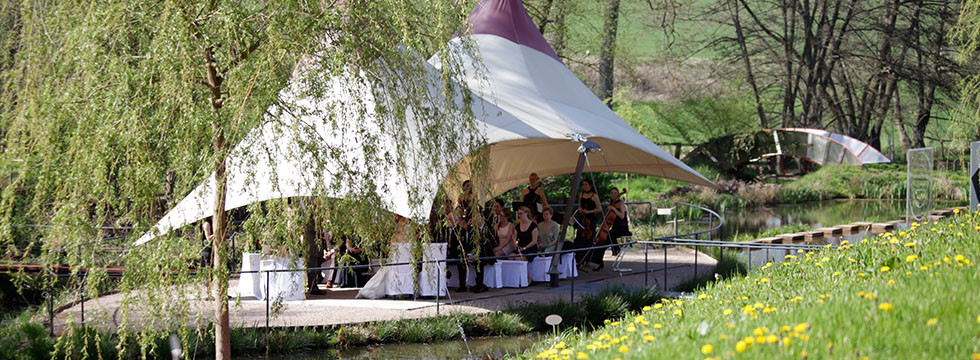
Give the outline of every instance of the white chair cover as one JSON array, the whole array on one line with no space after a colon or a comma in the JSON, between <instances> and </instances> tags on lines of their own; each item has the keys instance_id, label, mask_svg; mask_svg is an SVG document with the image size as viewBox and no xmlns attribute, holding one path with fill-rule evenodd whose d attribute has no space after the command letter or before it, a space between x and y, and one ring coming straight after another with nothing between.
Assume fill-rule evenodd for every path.
<instances>
[{"instance_id":1,"label":"white chair cover","mask_svg":"<svg viewBox=\"0 0 980 360\"><path fill-rule=\"evenodd\" d=\"M530 274L531 281L538 282L543 282L550 281L550 277L547 273L551 265L552 257L550 256L537 256L532 260L528 266L528 270Z\"/></svg>"},{"instance_id":2,"label":"white chair cover","mask_svg":"<svg viewBox=\"0 0 980 360\"><path fill-rule=\"evenodd\" d=\"M502 287L526 287L529 285L528 272L528 261L506 260L498 260L499 267L501 275L501 283Z\"/></svg>"},{"instance_id":3,"label":"white chair cover","mask_svg":"<svg viewBox=\"0 0 980 360\"><path fill-rule=\"evenodd\" d=\"M446 269L445 262L433 263L427 261L446 260L447 248L447 243L431 243L425 245L423 252L423 263L419 278L419 292L421 296L436 296L436 288L439 289L438 296L445 296L447 291L446 284Z\"/></svg>"},{"instance_id":4,"label":"white chair cover","mask_svg":"<svg viewBox=\"0 0 980 360\"><path fill-rule=\"evenodd\" d=\"M264 300L268 296L270 300L281 301L293 301L304 300L305 273L302 271L294 271L290 272L281 272L259 273L260 283L257 299ZM261 260L260 270L265 271L291 269L303 269L302 263L299 259L293 260L281 257L274 257ZM268 286L268 294L265 293Z\"/></svg>"},{"instance_id":5,"label":"white chair cover","mask_svg":"<svg viewBox=\"0 0 980 360\"><path fill-rule=\"evenodd\" d=\"M259 293L260 282L259 281L259 273L241 273L239 279L237 289L240 297L255 296ZM241 271L256 271L260 270L261 262L261 253L242 253L242 260Z\"/></svg>"},{"instance_id":6,"label":"white chair cover","mask_svg":"<svg viewBox=\"0 0 980 360\"><path fill-rule=\"evenodd\" d=\"M559 279L565 279L569 277L577 277L578 273L576 261L574 253L567 253L561 255L559 267Z\"/></svg>"},{"instance_id":7,"label":"white chair cover","mask_svg":"<svg viewBox=\"0 0 980 360\"><path fill-rule=\"evenodd\" d=\"M386 295L397 295L414 294L414 275L411 265L393 265L387 277ZM411 261L411 243L393 243L394 248L393 255L390 259L390 263L402 263Z\"/></svg>"}]
</instances>

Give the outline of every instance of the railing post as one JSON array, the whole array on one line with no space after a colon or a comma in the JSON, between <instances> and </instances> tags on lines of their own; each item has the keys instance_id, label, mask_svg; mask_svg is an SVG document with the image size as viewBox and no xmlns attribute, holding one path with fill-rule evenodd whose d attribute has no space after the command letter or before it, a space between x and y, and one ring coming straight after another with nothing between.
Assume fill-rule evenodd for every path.
<instances>
[{"instance_id":1,"label":"railing post","mask_svg":"<svg viewBox=\"0 0 980 360\"><path fill-rule=\"evenodd\" d=\"M668 290L667 285L667 248L666 244L663 245L664 252L663 269L662 269L664 273L663 276L664 280L663 285L663 289L661 290L665 291Z\"/></svg>"},{"instance_id":2,"label":"railing post","mask_svg":"<svg viewBox=\"0 0 980 360\"><path fill-rule=\"evenodd\" d=\"M678 235L678 213L677 215L678 208L678 204L676 201L673 209L674 217L673 229L674 231L674 241Z\"/></svg>"},{"instance_id":3,"label":"railing post","mask_svg":"<svg viewBox=\"0 0 980 360\"><path fill-rule=\"evenodd\" d=\"M81 279L80 288L79 287L80 303L81 311L80 322L83 327L85 322L85 308L84 304L85 300L84 288L85 284L85 277L82 272L79 275Z\"/></svg>"},{"instance_id":4,"label":"railing post","mask_svg":"<svg viewBox=\"0 0 980 360\"><path fill-rule=\"evenodd\" d=\"M648 246L645 242L644 245L644 287L648 287L648 277L649 273L648 258Z\"/></svg>"},{"instance_id":5,"label":"railing post","mask_svg":"<svg viewBox=\"0 0 980 360\"><path fill-rule=\"evenodd\" d=\"M271 277L270 279L271 272L267 270L266 274L267 280L265 288L266 307L265 311L266 329L266 340L267 344L268 344L270 331L270 289L270 285ZM268 345L266 349L268 350Z\"/></svg>"},{"instance_id":6,"label":"railing post","mask_svg":"<svg viewBox=\"0 0 980 360\"><path fill-rule=\"evenodd\" d=\"M436 301L437 315L441 314L440 313L440 304L441 282L441 267L437 265L440 263L437 260L436 264L437 276L436 281L437 279L436 286ZM462 287L466 287L466 279L462 279ZM464 265L465 267L465 262ZM448 288L447 291L448 293Z\"/></svg>"},{"instance_id":7,"label":"railing post","mask_svg":"<svg viewBox=\"0 0 980 360\"><path fill-rule=\"evenodd\" d=\"M571 278L570 291L570 303L574 303L574 292L575 280L576 276L569 276L570 280ZM568 274L571 275L573 274Z\"/></svg>"},{"instance_id":8,"label":"railing post","mask_svg":"<svg viewBox=\"0 0 980 360\"><path fill-rule=\"evenodd\" d=\"M52 280L49 284L48 295L48 304L50 327L50 336L54 337L54 311L53 307L54 303L53 304L54 292L54 282L57 281L57 277L55 275Z\"/></svg>"}]
</instances>

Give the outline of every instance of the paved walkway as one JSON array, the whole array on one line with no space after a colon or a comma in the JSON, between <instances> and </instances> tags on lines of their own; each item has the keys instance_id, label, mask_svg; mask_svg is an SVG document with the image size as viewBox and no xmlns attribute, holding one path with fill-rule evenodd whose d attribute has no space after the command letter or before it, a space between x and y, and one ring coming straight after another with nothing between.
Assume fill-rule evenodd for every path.
<instances>
[{"instance_id":1,"label":"paved walkway","mask_svg":"<svg viewBox=\"0 0 980 360\"><path fill-rule=\"evenodd\" d=\"M609 285L642 286L647 285L663 289L665 264L667 290L694 276L697 261L697 273L702 276L712 274L716 261L708 256L685 248L669 248L665 254L663 249L650 249L647 255L649 272L644 276L644 256L643 249L628 249L620 268L630 271L615 271L612 266L615 259L607 252L605 259L606 267L601 271L580 271L578 278L561 280L559 287L553 288L546 283L533 283L530 287L494 289L479 294L450 291L448 298L433 299L397 300L378 300L354 299L357 289L326 289L326 295L308 296L306 300L273 304L273 315L269 320L269 325L275 327L326 326L387 320L429 317L452 312L479 313L501 310L527 303L578 300L584 295L597 292ZM140 323L141 311L132 311L126 315L119 313L123 294L115 294L85 301L85 320L88 325L95 324L105 330L112 330L119 326L124 316L129 318L131 323ZM241 298L231 303L230 320L236 327L265 327L266 302L252 298ZM81 306L77 304L55 315L55 331L60 332L68 321L80 322ZM208 320L212 312L211 302L191 299L191 313L183 316ZM233 296L237 281L233 279L230 288Z\"/></svg>"}]
</instances>

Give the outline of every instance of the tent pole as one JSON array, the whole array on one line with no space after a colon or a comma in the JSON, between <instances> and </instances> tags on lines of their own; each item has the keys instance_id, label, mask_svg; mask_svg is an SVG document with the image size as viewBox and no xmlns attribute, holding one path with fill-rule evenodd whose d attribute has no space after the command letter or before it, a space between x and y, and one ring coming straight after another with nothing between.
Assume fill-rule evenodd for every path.
<instances>
[{"instance_id":1,"label":"tent pole","mask_svg":"<svg viewBox=\"0 0 980 360\"><path fill-rule=\"evenodd\" d=\"M556 252L562 251L566 233L567 227L571 219L572 212L572 206L580 184L581 178L585 163L586 151L580 151L574 179L571 186L571 192L566 202L565 209L556 246ZM553 254L549 272L550 278L550 287L558 287L559 279L558 264L562 254Z\"/></svg>"}]
</instances>

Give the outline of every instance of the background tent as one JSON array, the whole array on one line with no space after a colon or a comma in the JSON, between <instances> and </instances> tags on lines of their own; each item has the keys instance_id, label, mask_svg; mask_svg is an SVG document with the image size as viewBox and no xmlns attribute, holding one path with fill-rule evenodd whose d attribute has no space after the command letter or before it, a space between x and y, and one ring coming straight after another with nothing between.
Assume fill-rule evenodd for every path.
<instances>
[{"instance_id":1,"label":"background tent","mask_svg":"<svg viewBox=\"0 0 980 360\"><path fill-rule=\"evenodd\" d=\"M473 34L450 41L450 51L459 51L465 58L468 46L474 46L481 59L464 60L468 84L472 91L517 119L517 123L501 125L509 132L487 133L487 140L490 147L490 180L494 196L526 182L530 173L535 172L541 177L575 173L579 143L571 140L580 136L597 143L603 148L603 156L591 156L591 171L621 172L656 176L710 186L714 184L640 134L614 113L599 99L563 64L538 30L519 0L482 0L471 13L469 18ZM429 61L439 67L440 59L435 57ZM463 165L459 171L466 173Z\"/></svg>"}]
</instances>

